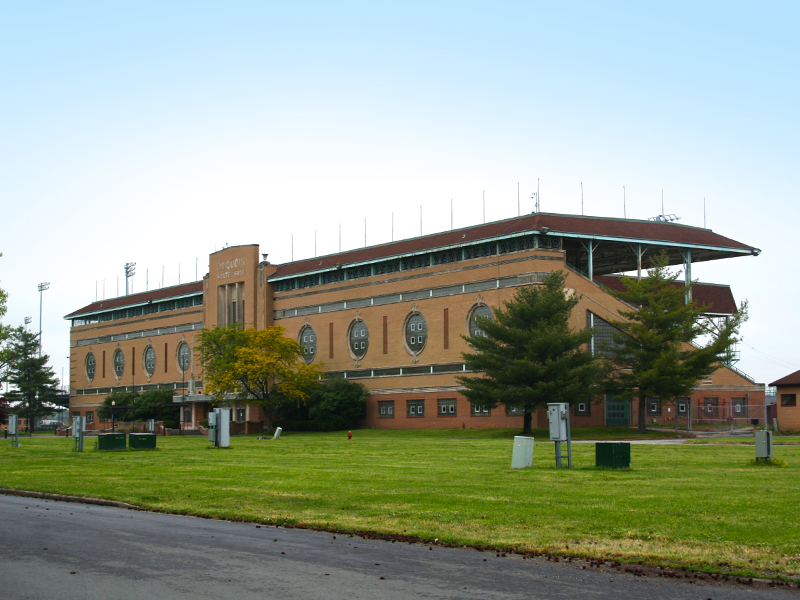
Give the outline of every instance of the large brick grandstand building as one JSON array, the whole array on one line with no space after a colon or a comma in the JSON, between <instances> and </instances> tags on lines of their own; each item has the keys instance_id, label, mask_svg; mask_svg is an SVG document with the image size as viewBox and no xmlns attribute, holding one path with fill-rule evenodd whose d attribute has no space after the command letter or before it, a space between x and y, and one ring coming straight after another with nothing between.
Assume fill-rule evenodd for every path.
<instances>
[{"instance_id":1,"label":"large brick grandstand building","mask_svg":"<svg viewBox=\"0 0 800 600\"><path fill-rule=\"evenodd\" d=\"M202 373L193 352L195 334L202 328L238 322L259 328L278 324L303 345L307 362L324 363L328 375L361 381L371 391L364 426L392 428L469 428L522 426L522 415L512 410L471 405L460 392L455 376L468 372L461 356L468 346L461 336L475 331L474 318L512 298L518 286L537 285L548 272L564 270L567 291L580 299L572 319L576 328L597 327L596 339L609 335L609 320L617 319L622 305L607 291L620 285L618 273L643 271L648 257L666 250L673 265L682 265L688 280L693 262L759 255L759 250L707 230L673 223L538 213L531 215L284 264L270 264L255 245L229 247L210 255L208 274L201 281L95 302L64 317L71 320L71 413L89 416L90 428L106 428L93 418L97 407L111 390L168 388L185 397L184 427L196 428L207 412L209 398L202 393ZM648 406L648 420L667 424L683 414L716 415L722 408L763 404L764 386L736 369L732 359L696 387L691 397L663 406L655 398ZM637 406L605 400L573 406L573 425L629 424L637 420ZM700 283L693 288L694 299L705 306L709 318L724 318L737 309L728 285ZM260 408L240 405L234 413L237 422L261 421ZM534 416L534 426L547 420L542 413Z\"/></svg>"}]
</instances>

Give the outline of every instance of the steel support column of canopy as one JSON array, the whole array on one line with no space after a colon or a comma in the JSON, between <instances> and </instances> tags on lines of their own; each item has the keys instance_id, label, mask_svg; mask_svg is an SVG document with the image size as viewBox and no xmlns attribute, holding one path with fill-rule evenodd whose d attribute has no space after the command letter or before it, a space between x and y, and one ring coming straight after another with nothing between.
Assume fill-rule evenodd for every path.
<instances>
[{"instance_id":1,"label":"steel support column of canopy","mask_svg":"<svg viewBox=\"0 0 800 600\"><path fill-rule=\"evenodd\" d=\"M692 290L690 286L691 282L691 266L692 262L691 249L686 249L681 251L684 259L685 281L685 285L687 289L685 296L686 303L692 302Z\"/></svg>"},{"instance_id":2,"label":"steel support column of canopy","mask_svg":"<svg viewBox=\"0 0 800 600\"><path fill-rule=\"evenodd\" d=\"M642 257L647 250L646 246L643 250L641 243L634 245L630 245L629 247L632 252L636 255L637 261L637 280L641 282L642 262Z\"/></svg>"},{"instance_id":3,"label":"steel support column of canopy","mask_svg":"<svg viewBox=\"0 0 800 600\"><path fill-rule=\"evenodd\" d=\"M595 242L590 240L587 242L581 241L581 244L588 253L588 273L589 279L593 281L593 251L597 249L600 242Z\"/></svg>"}]
</instances>

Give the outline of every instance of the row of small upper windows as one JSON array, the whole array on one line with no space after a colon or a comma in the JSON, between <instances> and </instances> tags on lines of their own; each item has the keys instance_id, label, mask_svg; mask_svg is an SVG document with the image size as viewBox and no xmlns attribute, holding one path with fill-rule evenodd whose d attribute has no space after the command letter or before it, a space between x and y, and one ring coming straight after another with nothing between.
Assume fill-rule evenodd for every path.
<instances>
[{"instance_id":1,"label":"row of small upper windows","mask_svg":"<svg viewBox=\"0 0 800 600\"><path fill-rule=\"evenodd\" d=\"M405 346L410 353L415 355L421 353L427 341L428 329L424 316L419 311L412 311L406 318L403 326ZM347 336L349 350L353 357L359 360L365 356L369 346L369 331L366 323L363 319L357 318L349 326ZM306 363L311 363L315 357L317 346L317 337L316 333L311 325L306 325L301 328L298 339L303 348L303 357ZM470 336L486 336L485 332L478 326L477 317L494 318L491 310L486 304L477 304L470 310L468 318L468 332Z\"/></svg>"},{"instance_id":2,"label":"row of small upper windows","mask_svg":"<svg viewBox=\"0 0 800 600\"><path fill-rule=\"evenodd\" d=\"M167 300L134 307L125 308L88 315L81 318L72 320L73 327L112 320L116 320L179 309L187 308L203 304L203 294L174 300Z\"/></svg>"},{"instance_id":3,"label":"row of small upper windows","mask_svg":"<svg viewBox=\"0 0 800 600\"><path fill-rule=\"evenodd\" d=\"M457 416L457 400L453 398L437 399L437 414L442 417ZM425 400L406 400L406 417L412 418L425 417ZM395 401L390 400L388 401L378 401L378 418L395 418ZM470 403L470 416L491 416L491 408L486 405L481 405ZM516 407L505 407L505 414L509 416L524 415L524 410Z\"/></svg>"},{"instance_id":4,"label":"row of small upper windows","mask_svg":"<svg viewBox=\"0 0 800 600\"><path fill-rule=\"evenodd\" d=\"M527 235L498 241L492 241L475 245L438 251L397 259L392 259L368 265L328 271L324 273L301 276L276 282L274 291L279 292L321 285L415 269L501 254L538 248L549 249L561 249L561 238L556 236Z\"/></svg>"},{"instance_id":5,"label":"row of small upper windows","mask_svg":"<svg viewBox=\"0 0 800 600\"><path fill-rule=\"evenodd\" d=\"M180 371L184 373L188 371L191 363L191 347L185 342L181 342L178 346L176 353L177 363ZM152 376L156 369L156 350L152 345L148 345L143 352L143 361L144 369L147 375ZM116 378L120 378L125 374L126 358L122 349L118 348L114 352L112 358L113 371ZM97 361L95 355L91 351L86 354L84 364L86 377L90 383L94 380L96 373Z\"/></svg>"}]
</instances>

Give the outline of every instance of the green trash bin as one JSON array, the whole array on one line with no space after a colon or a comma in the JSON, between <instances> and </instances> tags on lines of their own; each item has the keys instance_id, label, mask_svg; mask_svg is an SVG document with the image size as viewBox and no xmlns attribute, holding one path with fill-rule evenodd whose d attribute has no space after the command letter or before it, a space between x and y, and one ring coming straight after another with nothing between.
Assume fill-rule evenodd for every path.
<instances>
[{"instance_id":1,"label":"green trash bin","mask_svg":"<svg viewBox=\"0 0 800 600\"><path fill-rule=\"evenodd\" d=\"M156 449L156 435L151 433L131 433L129 436L129 449Z\"/></svg>"},{"instance_id":2,"label":"green trash bin","mask_svg":"<svg viewBox=\"0 0 800 600\"><path fill-rule=\"evenodd\" d=\"M126 433L107 433L98 435L98 446L99 450L107 451L114 450L126 450Z\"/></svg>"},{"instance_id":3,"label":"green trash bin","mask_svg":"<svg viewBox=\"0 0 800 600\"><path fill-rule=\"evenodd\" d=\"M602 443L596 443L596 467L606 467L616 469L629 468L631 455L630 446L630 442L619 442L611 443L606 442Z\"/></svg>"}]
</instances>

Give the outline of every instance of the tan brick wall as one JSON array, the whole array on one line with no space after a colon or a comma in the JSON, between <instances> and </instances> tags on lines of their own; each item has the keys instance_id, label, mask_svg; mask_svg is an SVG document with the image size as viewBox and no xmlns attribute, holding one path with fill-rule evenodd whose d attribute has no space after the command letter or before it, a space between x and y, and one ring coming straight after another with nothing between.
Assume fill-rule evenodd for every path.
<instances>
[{"instance_id":1,"label":"tan brick wall","mask_svg":"<svg viewBox=\"0 0 800 600\"><path fill-rule=\"evenodd\" d=\"M782 406L781 394L795 394L796 399L800 399L800 386L779 386L777 389L777 416L779 428L783 431L800 431L800 406Z\"/></svg>"},{"instance_id":2,"label":"tan brick wall","mask_svg":"<svg viewBox=\"0 0 800 600\"><path fill-rule=\"evenodd\" d=\"M209 273L204 279L204 305L156 315L159 327L202 321L207 328L218 324L220 287L241 284L245 324L261 328L274 324L282 326L296 340L303 325L312 325L317 337L315 362L331 372L463 363L462 354L471 350L461 336L468 334L468 316L478 302L497 308L514 296L517 287L494 288L276 319L273 311L321 305L499 279L530 273L544 273L560 269L566 271L566 294L577 294L579 302L570 322L576 328L586 327L586 310L612 321L625 306L589 279L565 268L563 252L539 249L481 258L277 293L267 279L277 268L262 260L256 244L222 249L209 256ZM449 428L522 427L522 415L506 416L503 406L492 410L491 416L471 416L469 403L459 392L455 373L376 377L357 380L373 392L368 405L365 426L392 428ZM84 362L89 346L76 347L76 340L155 327L144 317L72 328L71 388L127 386L181 381L175 351L182 338L193 346L197 332L164 335L150 340L157 351L157 370L148 382L142 368L146 339L127 340L118 344L126 356L126 372L118 382L114 374L112 362L117 343L95 344L91 348L97 359L96 376L91 385L86 381ZM695 404L708 395L729 403L731 397L749 396L749 404L763 403L763 390L734 371L723 367L714 373L709 382L700 382L691 399ZM424 315L428 338L422 351L414 355L405 344L405 321L413 309ZM362 319L369 330L369 346L365 355L357 361L349 348L348 329L355 319ZM573 426L601 425L606 421L604 404L592 404L590 416L572 415ZM458 414L454 417L437 415L439 398L458 398ZM74 408L88 410L100 403L104 396L72 396ZM377 418L378 400L395 400L396 413L393 419ZM425 400L425 417L408 417L405 409L407 400ZM662 425L673 425L675 411L666 405L655 422ZM533 427L546 425L547 419L543 408L534 418ZM192 370L197 380L203 377L196 361ZM638 406L633 403L631 421L635 425ZM135 353L136 375L132 373L130 357ZM104 351L106 375L102 376ZM167 368L164 372L165 344Z\"/></svg>"}]
</instances>

